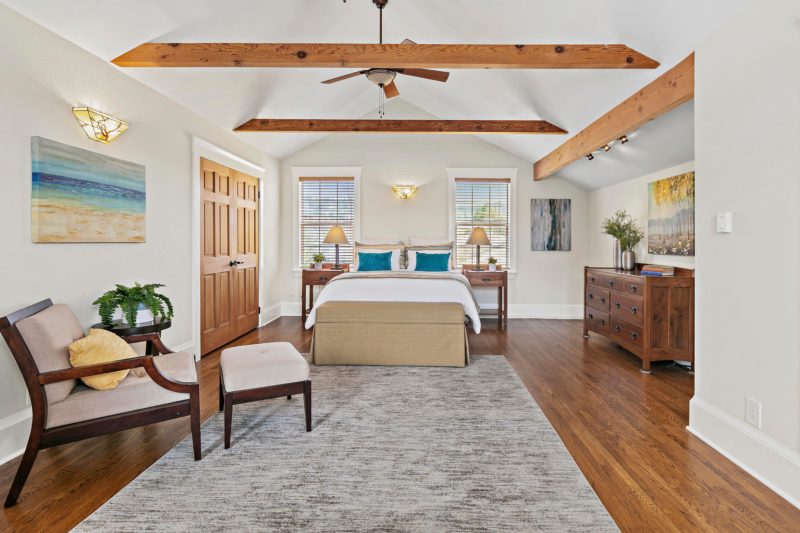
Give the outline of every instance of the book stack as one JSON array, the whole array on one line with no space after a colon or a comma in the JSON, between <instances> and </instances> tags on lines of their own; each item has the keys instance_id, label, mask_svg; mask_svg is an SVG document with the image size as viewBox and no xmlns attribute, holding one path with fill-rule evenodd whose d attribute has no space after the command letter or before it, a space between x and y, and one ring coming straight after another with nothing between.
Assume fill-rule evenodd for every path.
<instances>
[{"instance_id":1,"label":"book stack","mask_svg":"<svg viewBox=\"0 0 800 533\"><path fill-rule=\"evenodd\" d=\"M641 270L641 275L650 276L674 276L674 269L673 267L657 265L644 265Z\"/></svg>"}]
</instances>

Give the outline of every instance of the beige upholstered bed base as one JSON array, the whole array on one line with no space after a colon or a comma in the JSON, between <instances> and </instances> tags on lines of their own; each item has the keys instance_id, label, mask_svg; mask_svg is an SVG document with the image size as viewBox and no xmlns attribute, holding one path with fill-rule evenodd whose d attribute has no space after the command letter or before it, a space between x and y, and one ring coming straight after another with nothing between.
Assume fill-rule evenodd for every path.
<instances>
[{"instance_id":1,"label":"beige upholstered bed base","mask_svg":"<svg viewBox=\"0 0 800 533\"><path fill-rule=\"evenodd\" d=\"M333 365L438 366L462 367L469 363L469 356L463 306L455 303L360 302L327 302L316 309L316 320L311 349L313 362L318 365Z\"/></svg>"}]
</instances>

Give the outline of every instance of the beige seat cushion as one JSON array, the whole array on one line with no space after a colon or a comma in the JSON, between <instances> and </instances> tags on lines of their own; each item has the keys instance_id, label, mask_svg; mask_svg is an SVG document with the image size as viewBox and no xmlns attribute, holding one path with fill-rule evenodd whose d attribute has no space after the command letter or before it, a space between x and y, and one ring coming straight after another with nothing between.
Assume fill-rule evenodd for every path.
<instances>
[{"instance_id":1,"label":"beige seat cushion","mask_svg":"<svg viewBox=\"0 0 800 533\"><path fill-rule=\"evenodd\" d=\"M84 337L84 331L71 309L66 304L56 304L36 314L20 321L16 325L21 335L29 349L40 373L70 368L68 347L75 341ZM69 380L45 385L45 390L48 404L53 404L64 400L76 386L78 380Z\"/></svg>"},{"instance_id":2,"label":"beige seat cushion","mask_svg":"<svg viewBox=\"0 0 800 533\"><path fill-rule=\"evenodd\" d=\"M91 329L88 336L73 343L69 346L70 362L73 367L79 367L116 361L124 359L134 358L138 355L126 341L112 332L100 329ZM84 377L80 379L85 385L98 390L106 390L116 388L128 374L130 370L124 370Z\"/></svg>"},{"instance_id":3,"label":"beige seat cushion","mask_svg":"<svg viewBox=\"0 0 800 533\"><path fill-rule=\"evenodd\" d=\"M305 358L288 342L277 342L235 347L226 349L222 352L220 365L223 376L226 391L230 392L260 388L309 380L309 366Z\"/></svg>"},{"instance_id":4,"label":"beige seat cushion","mask_svg":"<svg viewBox=\"0 0 800 533\"><path fill-rule=\"evenodd\" d=\"M176 393L163 388L157 384L149 377L136 377L131 374L120 383L118 387L108 390L97 390L81 385L76 387L67 398L48 407L46 428L50 428L166 404L188 399L189 395L185 393ZM197 382L197 377L194 357L191 353L177 352L154 357L154 361L159 371L171 380L186 382Z\"/></svg>"}]
</instances>

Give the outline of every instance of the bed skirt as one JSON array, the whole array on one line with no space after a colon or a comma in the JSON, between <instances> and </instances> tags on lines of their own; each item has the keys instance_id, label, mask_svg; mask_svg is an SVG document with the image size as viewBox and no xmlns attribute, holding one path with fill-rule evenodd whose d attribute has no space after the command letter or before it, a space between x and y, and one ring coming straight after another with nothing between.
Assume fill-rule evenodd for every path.
<instances>
[{"instance_id":1,"label":"bed skirt","mask_svg":"<svg viewBox=\"0 0 800 533\"><path fill-rule=\"evenodd\" d=\"M469 354L463 305L453 303L363 302L328 302L317 308L311 349L312 361L318 365L442 366L462 367L469 363Z\"/></svg>"}]
</instances>

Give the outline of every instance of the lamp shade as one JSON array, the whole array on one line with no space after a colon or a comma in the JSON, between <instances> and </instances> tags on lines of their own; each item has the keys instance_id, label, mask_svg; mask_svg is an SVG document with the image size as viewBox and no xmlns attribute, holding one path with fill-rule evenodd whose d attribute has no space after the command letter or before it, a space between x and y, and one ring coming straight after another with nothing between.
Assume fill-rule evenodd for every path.
<instances>
[{"instance_id":1,"label":"lamp shade","mask_svg":"<svg viewBox=\"0 0 800 533\"><path fill-rule=\"evenodd\" d=\"M471 245L492 245L483 227L474 227L466 243L466 244Z\"/></svg>"},{"instance_id":2,"label":"lamp shade","mask_svg":"<svg viewBox=\"0 0 800 533\"><path fill-rule=\"evenodd\" d=\"M109 143L128 129L128 124L109 115L88 107L74 107L73 113L88 137L93 140L103 143Z\"/></svg>"},{"instance_id":3,"label":"lamp shade","mask_svg":"<svg viewBox=\"0 0 800 533\"><path fill-rule=\"evenodd\" d=\"M341 245L346 244L350 244L344 231L342 227L338 225L331 228L327 234L323 242L326 244L337 244Z\"/></svg>"}]
</instances>

